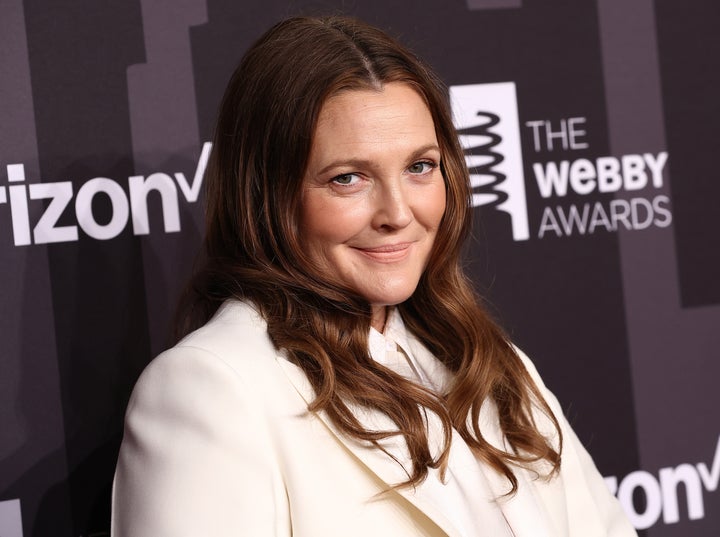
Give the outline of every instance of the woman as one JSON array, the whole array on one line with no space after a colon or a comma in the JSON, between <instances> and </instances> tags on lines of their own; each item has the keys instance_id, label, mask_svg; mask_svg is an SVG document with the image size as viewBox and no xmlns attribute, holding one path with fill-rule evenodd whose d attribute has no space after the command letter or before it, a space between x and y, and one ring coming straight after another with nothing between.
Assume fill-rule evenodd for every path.
<instances>
[{"instance_id":1,"label":"woman","mask_svg":"<svg viewBox=\"0 0 720 537\"><path fill-rule=\"evenodd\" d=\"M148 366L131 397L114 487L113 530L115 536L249 535L254 536L416 536L635 535L633 530L529 361L516 350L480 306L459 266L460 250L470 222L469 181L441 82L418 59L382 32L358 21L343 18L292 18L273 27L247 53L230 81L222 103L208 173L205 261L192 282L183 309L184 333L192 332Z\"/></svg>"}]
</instances>

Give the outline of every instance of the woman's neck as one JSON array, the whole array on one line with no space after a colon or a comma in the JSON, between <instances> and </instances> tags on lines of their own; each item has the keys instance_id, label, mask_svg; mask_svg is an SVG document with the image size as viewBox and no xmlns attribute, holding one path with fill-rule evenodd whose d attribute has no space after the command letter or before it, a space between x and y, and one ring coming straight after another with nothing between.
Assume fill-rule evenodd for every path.
<instances>
[{"instance_id":1,"label":"woman's neck","mask_svg":"<svg viewBox=\"0 0 720 537\"><path fill-rule=\"evenodd\" d=\"M378 332L383 333L386 323L388 310L387 306L381 305L372 305L372 311L371 326L377 330Z\"/></svg>"}]
</instances>

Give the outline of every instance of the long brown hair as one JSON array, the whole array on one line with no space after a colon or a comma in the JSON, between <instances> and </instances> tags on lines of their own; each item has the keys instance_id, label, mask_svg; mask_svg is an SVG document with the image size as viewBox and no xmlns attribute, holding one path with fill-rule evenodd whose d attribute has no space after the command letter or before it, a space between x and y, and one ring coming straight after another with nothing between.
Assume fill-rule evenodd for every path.
<instances>
[{"instance_id":1,"label":"long brown hair","mask_svg":"<svg viewBox=\"0 0 720 537\"><path fill-rule=\"evenodd\" d=\"M203 262L190 284L180 311L180 333L185 333L207 322L223 301L232 297L252 302L266 320L271 341L305 372L317 395L309 410L325 412L346 435L376 444L391 434L403 434L413 462L405 485L421 483L430 468L446 469L452 426L480 459L508 478L513 493L518 487L511 464L530 466L544 459L555 473L559 467L562 440L559 425L504 333L483 309L460 265L461 246L468 233L471 216L468 172L450 114L446 89L436 75L409 51L380 30L345 17L295 18L278 23L249 49L231 79L222 101L206 178L207 214ZM380 89L389 82L407 83L423 97L434 121L441 152L441 166L446 186L446 209L426 269L413 296L398 307L408 329L455 374L449 393L435 394L371 360L368 350L371 308L363 297L316 270L304 253L298 227L302 183L318 115L324 102L337 92L356 89ZM477 423L481 406L490 399L496 403L502 430L511 448L506 452L486 442ZM350 409L355 404L382 411L396 423L400 432L365 430ZM438 415L445 429L444 448L434 454L428 445L424 408ZM532 408L539 408L555 424L557 439L547 439L537 430Z\"/></svg>"}]
</instances>

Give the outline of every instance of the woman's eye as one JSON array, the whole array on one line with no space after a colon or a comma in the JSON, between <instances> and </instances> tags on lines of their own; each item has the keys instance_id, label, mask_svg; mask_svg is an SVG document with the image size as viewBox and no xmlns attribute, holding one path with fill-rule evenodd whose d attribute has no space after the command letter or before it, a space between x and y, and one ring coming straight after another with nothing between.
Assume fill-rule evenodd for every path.
<instances>
[{"instance_id":1,"label":"woman's eye","mask_svg":"<svg viewBox=\"0 0 720 537\"><path fill-rule=\"evenodd\" d=\"M429 162L425 161L422 161L411 164L408 168L408 172L415 174L423 174L428 172L435 167L434 163Z\"/></svg>"},{"instance_id":2,"label":"woman's eye","mask_svg":"<svg viewBox=\"0 0 720 537\"><path fill-rule=\"evenodd\" d=\"M345 186L354 184L357 180L357 176L354 174L343 174L333 178L332 182L341 185Z\"/></svg>"}]
</instances>

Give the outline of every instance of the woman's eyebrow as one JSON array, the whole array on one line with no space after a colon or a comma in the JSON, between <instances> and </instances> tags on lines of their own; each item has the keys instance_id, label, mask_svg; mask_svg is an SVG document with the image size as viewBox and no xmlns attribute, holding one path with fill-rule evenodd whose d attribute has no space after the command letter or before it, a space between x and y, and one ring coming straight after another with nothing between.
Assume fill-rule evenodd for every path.
<instances>
[{"instance_id":1,"label":"woman's eyebrow","mask_svg":"<svg viewBox=\"0 0 720 537\"><path fill-rule=\"evenodd\" d=\"M364 168L369 167L373 165L373 160L369 159L355 158L351 158L349 159L338 159L325 166L316 173L319 175L321 175L335 168L343 167L356 168Z\"/></svg>"},{"instance_id":2,"label":"woman's eyebrow","mask_svg":"<svg viewBox=\"0 0 720 537\"><path fill-rule=\"evenodd\" d=\"M412 153L409 160L412 160L421 156L429 151L435 151L440 152L440 149L437 143L430 143L432 144L427 144L419 148Z\"/></svg>"},{"instance_id":3,"label":"woman's eyebrow","mask_svg":"<svg viewBox=\"0 0 720 537\"><path fill-rule=\"evenodd\" d=\"M373 159L353 158L344 159L342 158L333 161L317 172L319 176L335 168L340 167L363 168L372 167L374 163ZM421 146L410 153L407 159L409 162L432 150L440 152L439 146L435 143L432 143Z\"/></svg>"}]
</instances>

